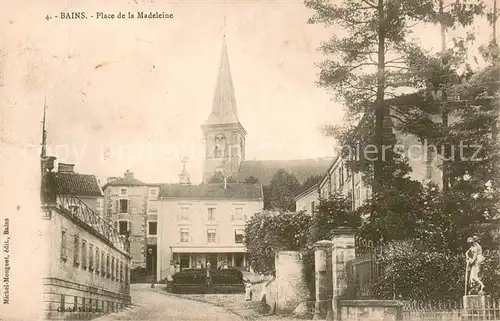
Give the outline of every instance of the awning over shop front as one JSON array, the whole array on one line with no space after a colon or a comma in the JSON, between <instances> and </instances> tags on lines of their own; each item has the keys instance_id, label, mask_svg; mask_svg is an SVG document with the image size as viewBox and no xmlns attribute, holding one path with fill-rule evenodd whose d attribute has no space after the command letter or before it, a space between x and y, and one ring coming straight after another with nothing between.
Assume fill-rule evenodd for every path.
<instances>
[{"instance_id":1,"label":"awning over shop front","mask_svg":"<svg viewBox=\"0 0 500 321\"><path fill-rule=\"evenodd\" d=\"M183 246L172 246L171 248L173 253L245 253L247 252L245 247L233 247L227 246L229 247L199 246L189 246L191 247Z\"/></svg>"}]
</instances>

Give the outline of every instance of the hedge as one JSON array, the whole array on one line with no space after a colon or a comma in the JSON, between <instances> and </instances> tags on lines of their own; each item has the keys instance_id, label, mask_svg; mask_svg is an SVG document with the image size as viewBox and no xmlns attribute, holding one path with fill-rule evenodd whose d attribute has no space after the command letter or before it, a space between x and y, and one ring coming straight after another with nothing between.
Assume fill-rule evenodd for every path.
<instances>
[{"instance_id":1,"label":"hedge","mask_svg":"<svg viewBox=\"0 0 500 321\"><path fill-rule=\"evenodd\" d=\"M206 276L207 272L206 269L186 269L182 271L174 274L172 278L174 284L206 284ZM243 284L243 276L242 272L236 269L225 269L223 270L211 269L210 272L212 284Z\"/></svg>"}]
</instances>

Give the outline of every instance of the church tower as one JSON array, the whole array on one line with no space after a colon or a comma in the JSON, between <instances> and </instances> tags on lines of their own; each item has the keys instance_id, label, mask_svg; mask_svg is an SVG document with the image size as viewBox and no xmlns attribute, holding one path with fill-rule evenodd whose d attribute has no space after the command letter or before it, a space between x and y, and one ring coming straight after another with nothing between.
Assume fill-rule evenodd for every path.
<instances>
[{"instance_id":1,"label":"church tower","mask_svg":"<svg viewBox=\"0 0 500 321\"><path fill-rule=\"evenodd\" d=\"M219 170L227 177L237 174L241 163L245 158L245 143L246 131L238 120L236 102L229 62L225 37L224 37L221 56L212 104L212 111L202 128L205 145L205 159L203 173L203 182L205 182Z\"/></svg>"}]
</instances>

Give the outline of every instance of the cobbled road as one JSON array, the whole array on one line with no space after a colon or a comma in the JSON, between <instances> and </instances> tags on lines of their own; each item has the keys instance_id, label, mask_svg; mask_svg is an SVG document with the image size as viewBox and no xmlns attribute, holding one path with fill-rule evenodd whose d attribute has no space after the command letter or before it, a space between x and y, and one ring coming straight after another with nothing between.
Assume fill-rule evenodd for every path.
<instances>
[{"instance_id":1,"label":"cobbled road","mask_svg":"<svg viewBox=\"0 0 500 321\"><path fill-rule=\"evenodd\" d=\"M143 321L196 321L200 320L213 321L217 320L240 321L246 320L241 317L222 308L213 305L180 298L163 293L158 293L159 289L151 289L149 284L131 284L132 306L122 311L93 319L93 321L114 321L118 320Z\"/></svg>"}]
</instances>

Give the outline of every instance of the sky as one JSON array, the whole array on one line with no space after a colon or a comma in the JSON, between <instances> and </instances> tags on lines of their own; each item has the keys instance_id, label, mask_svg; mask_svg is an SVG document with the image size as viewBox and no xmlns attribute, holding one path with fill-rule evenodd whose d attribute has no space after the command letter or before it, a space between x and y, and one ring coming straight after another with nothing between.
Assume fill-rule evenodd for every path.
<instances>
[{"instance_id":1,"label":"sky","mask_svg":"<svg viewBox=\"0 0 500 321\"><path fill-rule=\"evenodd\" d=\"M210 113L223 36L225 31L240 121L247 131L246 150L247 160L316 158L334 156L334 140L323 135L319 129L323 124L342 124L342 106L324 89L316 86L318 69L314 65L324 59L317 50L321 41L327 40L334 29L305 23L312 13L299 1L228 1L142 2L138 1L98 1L68 1L32 2L9 2L9 16L4 21L2 43L4 108L3 139L31 164L38 166L43 106L47 103L48 152L62 162L76 164L75 171L95 174L103 181L110 176L122 176L126 170L132 170L137 178L147 182L176 182L182 169L181 158L189 157L188 168L193 182L200 182L204 155L200 127ZM69 10L95 16L99 12L110 14L143 11L174 13L174 19L153 20L129 19L44 20L47 15L54 17ZM417 26L415 35L428 47L439 46L439 32L427 26Z\"/></svg>"},{"instance_id":2,"label":"sky","mask_svg":"<svg viewBox=\"0 0 500 321\"><path fill-rule=\"evenodd\" d=\"M334 140L322 135L318 128L325 124L342 124L342 107L325 89L316 87L317 71L315 63L325 59L316 51L320 43L339 30L305 23L312 13L299 1L262 0L169 2L152 0L74 1L55 0L43 1L1 0L0 22L0 216L9 218L12 256L11 305L2 309L3 316L8 319L22 312L30 321L40 310L41 287L37 285L44 272L40 269L25 269L26 264L46 259L51 243L44 240L44 230L51 221L40 220L39 188L40 184L39 154L42 129L41 122L45 101L47 106L48 153L67 163L76 163L76 172L96 174L103 183L108 176L121 176L127 170L132 170L137 178L151 183L176 182L182 167L180 160L187 155L190 159L188 167L193 182L200 182L202 169L201 125L210 113L222 43L223 28L226 34L228 50L240 121L247 131L246 148L247 159L295 159L333 156ZM44 19L65 12L84 12L88 15L138 11L174 13L174 18L166 20L91 19L79 20ZM439 30L421 24L415 28L414 36L428 49L439 48ZM482 44L490 36L489 29L484 22L476 27ZM25 290L30 290L30 301Z\"/></svg>"}]
</instances>

